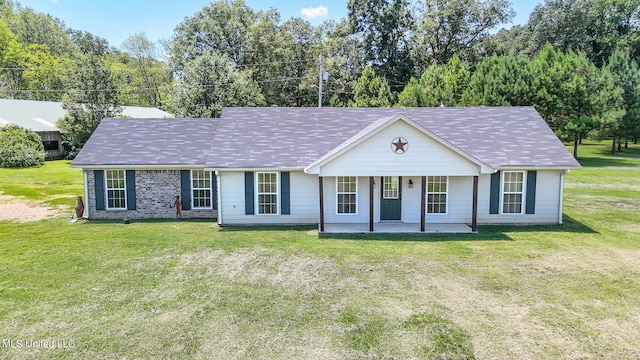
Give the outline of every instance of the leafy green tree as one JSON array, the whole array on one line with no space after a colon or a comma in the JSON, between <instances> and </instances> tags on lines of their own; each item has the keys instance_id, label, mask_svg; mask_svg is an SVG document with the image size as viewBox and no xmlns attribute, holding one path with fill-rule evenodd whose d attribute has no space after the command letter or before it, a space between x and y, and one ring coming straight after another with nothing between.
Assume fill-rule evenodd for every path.
<instances>
[{"instance_id":1,"label":"leafy green tree","mask_svg":"<svg viewBox=\"0 0 640 360\"><path fill-rule=\"evenodd\" d=\"M430 107L443 105L448 106L458 106L463 105L462 96L469 83L471 74L468 64L459 60L458 55L454 55L447 64L441 65L435 63L428 67L422 75L419 82L413 78L398 97L398 105L406 107Z\"/></svg>"},{"instance_id":2,"label":"leafy green tree","mask_svg":"<svg viewBox=\"0 0 640 360\"><path fill-rule=\"evenodd\" d=\"M249 7L244 0L236 0L228 1L218 0L205 7L176 27L173 39L169 46L170 59L175 69L180 71L190 62L201 56L213 51L225 55L236 65L245 64L251 53L248 42L250 37L250 27L257 21L259 14Z\"/></svg>"},{"instance_id":3,"label":"leafy green tree","mask_svg":"<svg viewBox=\"0 0 640 360\"><path fill-rule=\"evenodd\" d=\"M0 98L7 97L13 94L10 90L17 88L16 83L20 81L19 77L13 69L21 66L21 60L23 56L23 46L19 43L16 35L12 33L4 21L0 20L0 91L1 89Z\"/></svg>"},{"instance_id":4,"label":"leafy green tree","mask_svg":"<svg viewBox=\"0 0 640 360\"><path fill-rule=\"evenodd\" d=\"M531 84L532 80L528 60L512 52L508 55L504 56L494 56L483 59L477 66L462 97L462 103L466 105L507 106L529 106L533 105L533 93Z\"/></svg>"},{"instance_id":5,"label":"leafy green tree","mask_svg":"<svg viewBox=\"0 0 640 360\"><path fill-rule=\"evenodd\" d=\"M57 90L62 88L68 79L70 64L70 60L65 56L54 57L46 45L38 44L22 45L17 38L0 19L0 69L0 97L9 97L21 99L46 100L59 100L61 95Z\"/></svg>"},{"instance_id":6,"label":"leafy green tree","mask_svg":"<svg viewBox=\"0 0 640 360\"><path fill-rule=\"evenodd\" d=\"M68 149L70 157L75 157L100 123L102 119L118 116L122 111L121 102L121 92L110 69L106 64L103 58L90 54L82 57L76 68L77 72L72 80L72 88L63 97L63 107L66 112L65 116L57 121L57 125L61 132L63 142Z\"/></svg>"},{"instance_id":7,"label":"leafy green tree","mask_svg":"<svg viewBox=\"0 0 640 360\"><path fill-rule=\"evenodd\" d=\"M25 46L32 45L45 45L49 50L52 56L57 57L62 55L69 57L77 53L77 48L74 44L69 35L68 30L61 20L53 17L49 14L39 13L30 8L23 8L17 7L17 11L13 15L8 18L8 25L18 37L21 44Z\"/></svg>"},{"instance_id":8,"label":"leafy green tree","mask_svg":"<svg viewBox=\"0 0 640 360\"><path fill-rule=\"evenodd\" d=\"M122 47L128 56L121 55L117 58L125 60L120 62L124 65L123 70L128 76L126 84L130 89L128 96L131 104L154 107L162 107L168 96L163 90L166 85L170 84L172 80L169 65L158 60L159 53L154 43L149 40L144 33L138 33L130 36L123 42ZM130 56L132 61L128 61Z\"/></svg>"},{"instance_id":9,"label":"leafy green tree","mask_svg":"<svg viewBox=\"0 0 640 360\"><path fill-rule=\"evenodd\" d=\"M115 49L112 49L107 40L98 36L96 36L88 32L84 31L69 30L70 35L73 42L78 47L81 54L102 57L111 53L115 52Z\"/></svg>"},{"instance_id":10,"label":"leafy green tree","mask_svg":"<svg viewBox=\"0 0 640 360\"><path fill-rule=\"evenodd\" d=\"M286 60L295 61L290 54L290 51L285 44L287 38L285 33L281 30L279 25L280 19L280 14L273 9L259 14L258 19L248 28L247 48L251 50L247 55L247 63L251 65L253 79L260 85L261 92L268 104L282 105L286 105L282 96L283 89L292 85L286 73L287 67L292 64ZM300 81L295 81L296 85Z\"/></svg>"},{"instance_id":11,"label":"leafy green tree","mask_svg":"<svg viewBox=\"0 0 640 360\"><path fill-rule=\"evenodd\" d=\"M325 99L329 99L330 106L339 107L346 107L353 98L353 90L361 72L365 68L366 49L361 36L351 34L350 24L346 19L338 23L332 22L326 22L319 27L317 31L324 40L321 44L325 71L329 74L329 79L324 85ZM308 82L310 87L314 87L316 94L319 75L319 68L315 62L309 71L313 76Z\"/></svg>"},{"instance_id":12,"label":"leafy green tree","mask_svg":"<svg viewBox=\"0 0 640 360\"><path fill-rule=\"evenodd\" d=\"M636 137L640 134L640 69L636 61L632 59L627 51L620 50L616 50L609 59L606 68L612 75L614 84L622 89L622 97L625 113L616 127L610 134L613 138L613 143L612 152L615 153L615 144L617 139L624 139L626 144L629 138Z\"/></svg>"},{"instance_id":13,"label":"leafy green tree","mask_svg":"<svg viewBox=\"0 0 640 360\"><path fill-rule=\"evenodd\" d=\"M194 60L186 64L175 84L173 98L175 103L173 111L176 115L187 117L220 117L223 107L234 106L265 106L265 101L257 84L252 79L251 74L248 70L240 71L226 56L213 53L199 56Z\"/></svg>"},{"instance_id":14,"label":"leafy green tree","mask_svg":"<svg viewBox=\"0 0 640 360\"><path fill-rule=\"evenodd\" d=\"M39 136L33 131L13 124L0 127L0 167L8 168L21 167L39 166L44 163L46 154L42 143Z\"/></svg>"},{"instance_id":15,"label":"leafy green tree","mask_svg":"<svg viewBox=\"0 0 640 360\"><path fill-rule=\"evenodd\" d=\"M592 131L597 130L596 135L601 137L617 129L620 120L624 114L624 109L622 103L622 89L616 86L610 72L606 69L600 70L582 53L570 52L566 54L554 50L548 43L531 64L535 94L534 104L550 126L562 140L574 142L574 157L578 158L578 147L580 140L588 135Z\"/></svg>"},{"instance_id":16,"label":"leafy green tree","mask_svg":"<svg viewBox=\"0 0 640 360\"><path fill-rule=\"evenodd\" d=\"M393 103L391 91L386 79L376 76L372 68L368 66L363 71L354 88L354 100L350 103L350 107L390 107Z\"/></svg>"},{"instance_id":17,"label":"leafy green tree","mask_svg":"<svg viewBox=\"0 0 640 360\"><path fill-rule=\"evenodd\" d=\"M298 18L291 18L279 26L283 42L283 48L278 51L282 53L281 61L282 65L281 80L276 82L280 89L280 101L277 105L298 107L305 106L312 106L316 105L318 73L319 69L317 62L322 41L322 34L308 22Z\"/></svg>"},{"instance_id":18,"label":"leafy green tree","mask_svg":"<svg viewBox=\"0 0 640 360\"><path fill-rule=\"evenodd\" d=\"M65 55L57 56L52 55L46 45L41 45L34 44L24 47L20 59L20 68L13 71L21 76L18 85L22 92L14 94L14 98L28 99L46 101L59 101L62 95L61 90L65 88L68 83L71 76L73 65L72 61Z\"/></svg>"},{"instance_id":19,"label":"leafy green tree","mask_svg":"<svg viewBox=\"0 0 640 360\"><path fill-rule=\"evenodd\" d=\"M407 82L413 74L413 66L410 54L410 38L413 28L413 18L407 0L348 0L348 16L352 32L362 34L366 50L365 61L375 67L376 73L389 81L394 89L398 91L402 89L403 84Z\"/></svg>"},{"instance_id":20,"label":"leafy green tree","mask_svg":"<svg viewBox=\"0 0 640 360\"><path fill-rule=\"evenodd\" d=\"M510 21L515 14L508 0L426 0L417 12L418 29L414 35L416 49L413 53L414 60L418 67L423 69L433 62L444 64L455 54L468 61L474 59L475 46L480 43L482 39L489 35L489 31L499 25Z\"/></svg>"},{"instance_id":21,"label":"leafy green tree","mask_svg":"<svg viewBox=\"0 0 640 360\"><path fill-rule=\"evenodd\" d=\"M526 52L530 55L534 54L548 42L556 49L565 52L584 52L591 61L599 67L603 66L609 57L618 46L628 50L636 59L640 54L640 38L637 33L640 28L640 0L547 0L544 4L536 6L522 32L520 38L521 42L526 45Z\"/></svg>"}]
</instances>

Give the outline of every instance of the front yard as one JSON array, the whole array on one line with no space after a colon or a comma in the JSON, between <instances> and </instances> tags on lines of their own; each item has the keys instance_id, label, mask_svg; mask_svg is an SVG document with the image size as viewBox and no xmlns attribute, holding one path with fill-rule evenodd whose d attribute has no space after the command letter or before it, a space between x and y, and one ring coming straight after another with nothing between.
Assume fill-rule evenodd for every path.
<instances>
[{"instance_id":1,"label":"front yard","mask_svg":"<svg viewBox=\"0 0 640 360\"><path fill-rule=\"evenodd\" d=\"M0 221L0 358L13 359L57 358L100 359L166 358L187 359L237 358L382 359L500 359L599 358L640 359L640 146L636 145L615 157L607 156L608 144L590 143L580 147L584 169L567 174L565 197L565 225L554 227L481 227L478 235L342 235L318 237L314 228L218 228L209 221L133 221L128 226L119 222L93 221L68 222L76 195L82 195L82 175L75 169L67 169L65 162L53 162L38 170L0 170L0 189L6 198L39 207L65 206L61 215L34 222Z\"/></svg>"}]
</instances>

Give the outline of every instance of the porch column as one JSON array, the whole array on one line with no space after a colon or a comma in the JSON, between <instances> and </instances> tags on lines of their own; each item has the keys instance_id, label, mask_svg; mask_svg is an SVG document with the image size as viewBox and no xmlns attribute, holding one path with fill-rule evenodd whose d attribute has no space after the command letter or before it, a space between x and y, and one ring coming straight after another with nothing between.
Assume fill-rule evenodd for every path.
<instances>
[{"instance_id":1,"label":"porch column","mask_svg":"<svg viewBox=\"0 0 640 360\"><path fill-rule=\"evenodd\" d=\"M320 229L319 229L321 233L324 232L324 196L323 177L321 176L318 177L319 181L319 197L320 217L320 223L319 225Z\"/></svg>"},{"instance_id":2,"label":"porch column","mask_svg":"<svg viewBox=\"0 0 640 360\"><path fill-rule=\"evenodd\" d=\"M369 231L372 232L374 231L374 177L370 177L369 180Z\"/></svg>"},{"instance_id":3,"label":"porch column","mask_svg":"<svg viewBox=\"0 0 640 360\"><path fill-rule=\"evenodd\" d=\"M427 178L426 176L422 176L421 183L422 181L421 190L421 200L420 221L420 231L425 233L426 229L426 196Z\"/></svg>"},{"instance_id":4,"label":"porch column","mask_svg":"<svg viewBox=\"0 0 640 360\"><path fill-rule=\"evenodd\" d=\"M477 232L477 223L478 201L478 176L474 176L473 179L473 190L472 211L472 223L471 227L473 232Z\"/></svg>"}]
</instances>

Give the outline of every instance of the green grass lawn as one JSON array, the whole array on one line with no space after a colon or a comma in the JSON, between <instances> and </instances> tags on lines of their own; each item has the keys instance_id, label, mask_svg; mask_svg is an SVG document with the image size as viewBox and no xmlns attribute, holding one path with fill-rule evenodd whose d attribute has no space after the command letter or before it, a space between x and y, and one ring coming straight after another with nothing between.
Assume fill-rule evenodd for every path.
<instances>
[{"instance_id":1,"label":"green grass lawn","mask_svg":"<svg viewBox=\"0 0 640 360\"><path fill-rule=\"evenodd\" d=\"M636 145L614 157L607 155L607 143L586 143L579 148L585 168L567 174L565 197L565 225L552 227L480 227L479 235L354 235L318 236L313 228L219 228L207 221L133 221L130 225L105 221L69 222L65 216L29 223L0 222L0 342L0 359L72 358L123 359L148 358L205 359L219 358L398 359L415 358L438 359L640 359L640 146ZM75 169L67 169L67 162L48 162L44 169L0 170L0 191L45 203L82 194L82 175ZM68 348L30 348L30 341L59 341Z\"/></svg>"}]
</instances>

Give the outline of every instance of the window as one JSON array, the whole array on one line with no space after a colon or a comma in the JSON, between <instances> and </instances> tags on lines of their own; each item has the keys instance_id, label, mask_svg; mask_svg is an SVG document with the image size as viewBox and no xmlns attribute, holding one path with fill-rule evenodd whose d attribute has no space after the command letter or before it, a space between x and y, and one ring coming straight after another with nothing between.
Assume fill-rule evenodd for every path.
<instances>
[{"instance_id":1,"label":"window","mask_svg":"<svg viewBox=\"0 0 640 360\"><path fill-rule=\"evenodd\" d=\"M524 193L524 172L518 171L511 171L513 172L503 171L502 194L502 213L507 214L522 214Z\"/></svg>"},{"instance_id":2,"label":"window","mask_svg":"<svg viewBox=\"0 0 640 360\"><path fill-rule=\"evenodd\" d=\"M427 201L427 213L432 214L447 214L447 199L448 177L444 176L428 176Z\"/></svg>"},{"instance_id":3,"label":"window","mask_svg":"<svg viewBox=\"0 0 640 360\"><path fill-rule=\"evenodd\" d=\"M343 176L337 178L337 214L357 214L357 177Z\"/></svg>"},{"instance_id":4,"label":"window","mask_svg":"<svg viewBox=\"0 0 640 360\"><path fill-rule=\"evenodd\" d=\"M211 172L203 170L191 170L192 188L192 193L193 209L212 209L212 201L211 196L212 192L211 185Z\"/></svg>"},{"instance_id":5,"label":"window","mask_svg":"<svg viewBox=\"0 0 640 360\"><path fill-rule=\"evenodd\" d=\"M383 180L383 199L399 199L399 176L385 176Z\"/></svg>"},{"instance_id":6,"label":"window","mask_svg":"<svg viewBox=\"0 0 640 360\"><path fill-rule=\"evenodd\" d=\"M126 201L126 191L125 170L106 170L105 173L106 190L107 198L107 209L112 210L123 210L127 208Z\"/></svg>"},{"instance_id":7,"label":"window","mask_svg":"<svg viewBox=\"0 0 640 360\"><path fill-rule=\"evenodd\" d=\"M258 199L258 214L278 214L278 175L274 172L263 173L257 173L257 181L258 189L257 193Z\"/></svg>"},{"instance_id":8,"label":"window","mask_svg":"<svg viewBox=\"0 0 640 360\"><path fill-rule=\"evenodd\" d=\"M42 141L44 148L44 150L49 151L54 151L59 149L59 142L57 141Z\"/></svg>"}]
</instances>

